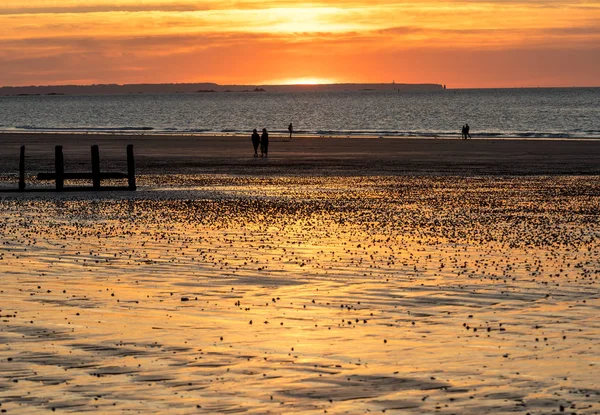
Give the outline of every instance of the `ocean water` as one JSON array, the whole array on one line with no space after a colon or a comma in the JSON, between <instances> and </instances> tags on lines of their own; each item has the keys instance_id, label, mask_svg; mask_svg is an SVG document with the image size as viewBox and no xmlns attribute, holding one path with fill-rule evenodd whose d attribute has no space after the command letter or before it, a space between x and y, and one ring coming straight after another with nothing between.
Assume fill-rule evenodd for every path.
<instances>
[{"instance_id":1,"label":"ocean water","mask_svg":"<svg viewBox=\"0 0 600 415\"><path fill-rule=\"evenodd\" d=\"M284 133L291 121L299 134L322 135L434 136L443 137L458 136L463 124L468 122L475 137L586 138L600 138L600 88L534 88L528 89L478 89L425 92L363 91L352 92L238 93L153 94L99 96L28 96L0 97L0 131L123 132L153 134L225 134L248 133L254 128Z\"/></svg>"}]
</instances>

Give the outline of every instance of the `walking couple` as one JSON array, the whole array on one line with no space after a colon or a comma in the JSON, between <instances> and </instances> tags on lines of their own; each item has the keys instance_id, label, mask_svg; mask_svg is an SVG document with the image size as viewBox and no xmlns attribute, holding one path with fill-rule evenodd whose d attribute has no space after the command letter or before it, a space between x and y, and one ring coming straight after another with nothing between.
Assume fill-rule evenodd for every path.
<instances>
[{"instance_id":1,"label":"walking couple","mask_svg":"<svg viewBox=\"0 0 600 415\"><path fill-rule=\"evenodd\" d=\"M262 131L262 136L259 135L256 129L254 129L251 139L252 143L254 147L254 157L258 157L258 149L260 144L261 156L259 157L267 157L268 151L269 140L269 136L265 127Z\"/></svg>"},{"instance_id":2,"label":"walking couple","mask_svg":"<svg viewBox=\"0 0 600 415\"><path fill-rule=\"evenodd\" d=\"M471 138L470 132L470 128L468 124L464 124L462 128L462 138L464 139Z\"/></svg>"}]
</instances>

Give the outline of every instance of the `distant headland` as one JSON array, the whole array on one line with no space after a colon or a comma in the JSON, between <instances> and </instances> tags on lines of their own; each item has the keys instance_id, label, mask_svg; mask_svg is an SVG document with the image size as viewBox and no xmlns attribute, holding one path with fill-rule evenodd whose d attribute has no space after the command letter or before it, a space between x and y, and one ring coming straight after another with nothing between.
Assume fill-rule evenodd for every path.
<instances>
[{"instance_id":1,"label":"distant headland","mask_svg":"<svg viewBox=\"0 0 600 415\"><path fill-rule=\"evenodd\" d=\"M214 83L171 83L169 84L107 84L79 85L35 86L10 86L0 87L0 96L52 95L103 95L126 94L175 93L215 93L244 92L251 93L317 91L330 92L353 91L397 91L401 92L424 91L440 91L446 89L445 85L435 84L372 83L353 83L298 85L221 85Z\"/></svg>"}]
</instances>

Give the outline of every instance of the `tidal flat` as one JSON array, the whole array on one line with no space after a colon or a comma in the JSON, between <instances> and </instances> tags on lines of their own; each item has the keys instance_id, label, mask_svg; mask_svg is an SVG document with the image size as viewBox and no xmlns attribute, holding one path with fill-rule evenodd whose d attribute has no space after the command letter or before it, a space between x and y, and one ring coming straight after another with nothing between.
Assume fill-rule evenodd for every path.
<instances>
[{"instance_id":1,"label":"tidal flat","mask_svg":"<svg viewBox=\"0 0 600 415\"><path fill-rule=\"evenodd\" d=\"M252 177L177 174L139 177L140 191L133 193L8 194L0 197L0 410L8 414L73 413L209 414L214 413L275 414L345 414L380 413L417 414L538 414L559 413L596 414L600 412L600 184L599 176L440 176Z\"/></svg>"}]
</instances>

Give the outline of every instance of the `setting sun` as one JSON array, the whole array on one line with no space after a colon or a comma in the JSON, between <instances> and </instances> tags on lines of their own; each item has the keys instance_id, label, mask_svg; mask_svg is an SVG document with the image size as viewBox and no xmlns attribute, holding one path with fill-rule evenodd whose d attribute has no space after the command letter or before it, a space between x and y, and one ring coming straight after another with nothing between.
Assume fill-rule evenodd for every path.
<instances>
[{"instance_id":1,"label":"setting sun","mask_svg":"<svg viewBox=\"0 0 600 415\"><path fill-rule=\"evenodd\" d=\"M294 78L282 80L273 80L266 82L267 84L282 85L311 85L330 84L337 83L331 79L312 77L302 77L300 78Z\"/></svg>"}]
</instances>

